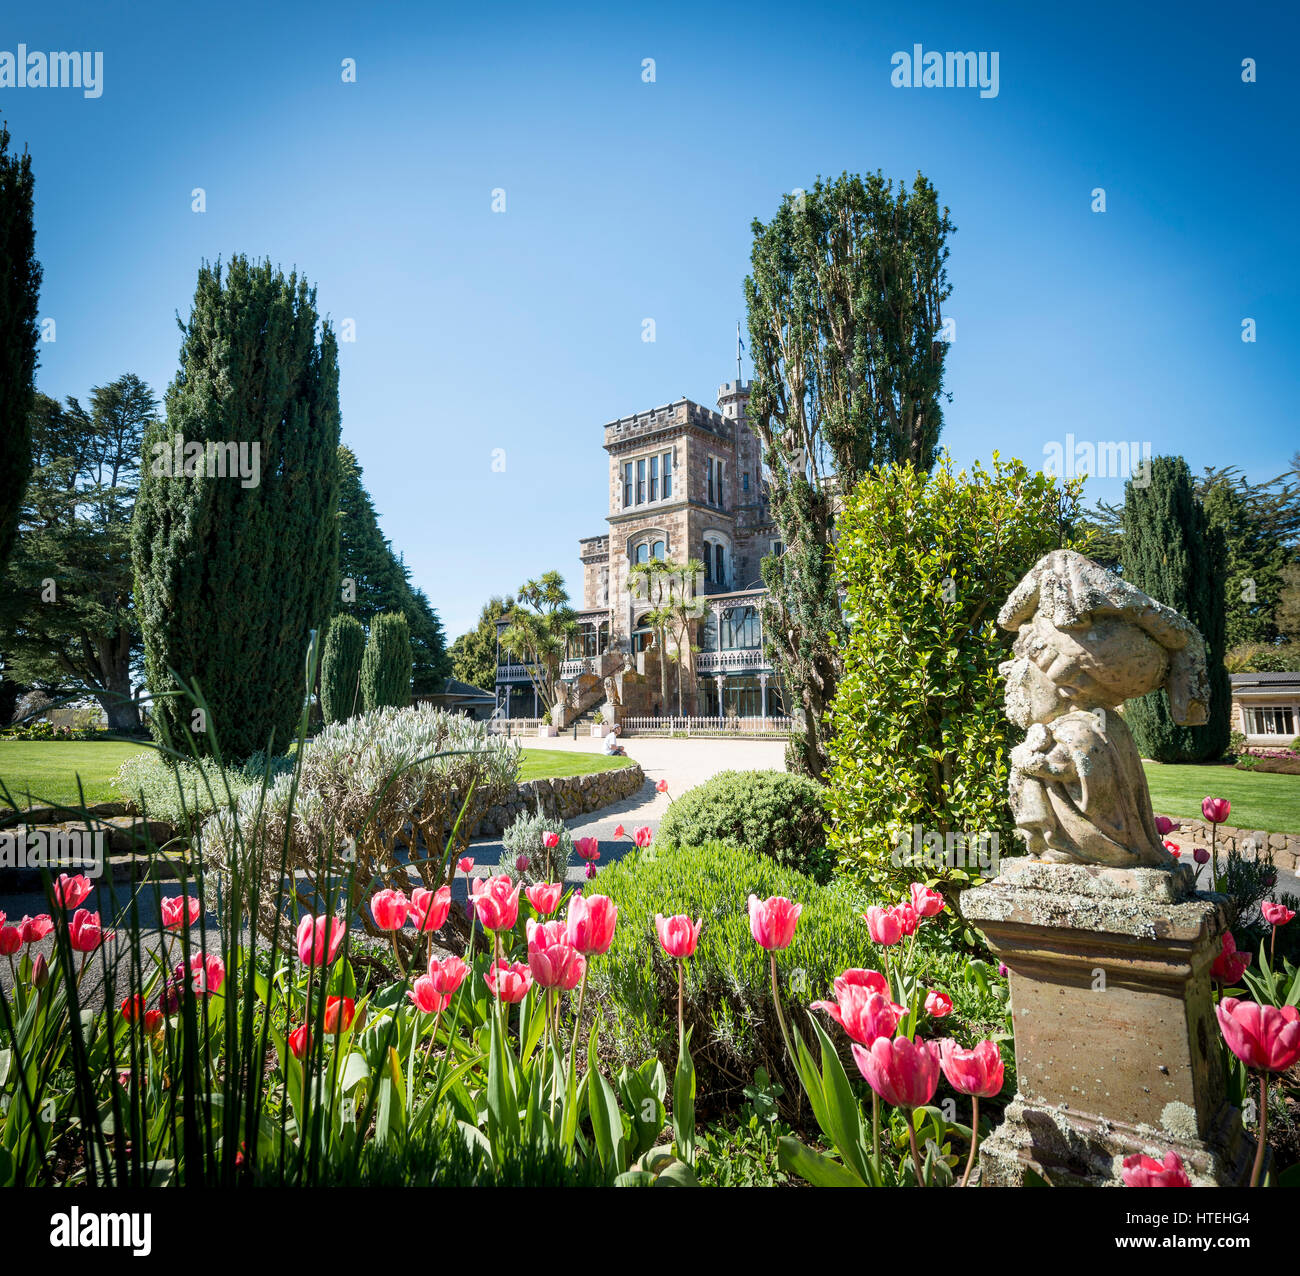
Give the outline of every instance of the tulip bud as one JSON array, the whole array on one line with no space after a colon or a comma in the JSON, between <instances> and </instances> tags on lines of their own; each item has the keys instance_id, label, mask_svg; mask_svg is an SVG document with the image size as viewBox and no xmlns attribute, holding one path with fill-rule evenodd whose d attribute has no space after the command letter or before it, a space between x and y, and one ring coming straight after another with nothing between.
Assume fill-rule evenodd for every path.
<instances>
[{"instance_id":1,"label":"tulip bud","mask_svg":"<svg viewBox=\"0 0 1300 1276\"><path fill-rule=\"evenodd\" d=\"M49 968L44 954L38 953L33 963L32 970L32 984L39 989L45 988L49 982Z\"/></svg>"}]
</instances>

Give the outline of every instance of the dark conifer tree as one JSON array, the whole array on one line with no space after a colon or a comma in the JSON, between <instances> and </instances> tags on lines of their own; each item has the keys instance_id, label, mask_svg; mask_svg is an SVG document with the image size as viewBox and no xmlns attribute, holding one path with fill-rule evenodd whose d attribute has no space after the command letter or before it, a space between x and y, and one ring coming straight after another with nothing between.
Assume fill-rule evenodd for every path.
<instances>
[{"instance_id":1,"label":"dark conifer tree","mask_svg":"<svg viewBox=\"0 0 1300 1276\"><path fill-rule=\"evenodd\" d=\"M363 709L360 681L362 662L366 644L366 633L361 623L352 616L341 613L332 618L323 651L320 680L322 713L327 722L339 722L347 720Z\"/></svg>"},{"instance_id":2,"label":"dark conifer tree","mask_svg":"<svg viewBox=\"0 0 1300 1276\"><path fill-rule=\"evenodd\" d=\"M408 623L403 613L384 613L373 618L362 662L361 681L365 711L387 706L404 707L410 705L412 696L412 658Z\"/></svg>"}]
</instances>

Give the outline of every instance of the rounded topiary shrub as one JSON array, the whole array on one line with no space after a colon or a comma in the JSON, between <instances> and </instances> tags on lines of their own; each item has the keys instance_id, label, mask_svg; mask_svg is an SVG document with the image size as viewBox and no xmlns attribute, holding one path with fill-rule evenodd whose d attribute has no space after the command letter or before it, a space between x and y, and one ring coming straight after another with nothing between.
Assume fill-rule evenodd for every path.
<instances>
[{"instance_id":1,"label":"rounded topiary shrub","mask_svg":"<svg viewBox=\"0 0 1300 1276\"><path fill-rule=\"evenodd\" d=\"M693 846L716 840L760 854L807 873L821 883L829 880L834 860L826 847L824 789L813 780L783 772L761 771L722 771L673 801L656 834L660 846Z\"/></svg>"},{"instance_id":2,"label":"rounded topiary shrub","mask_svg":"<svg viewBox=\"0 0 1300 1276\"><path fill-rule=\"evenodd\" d=\"M722 843L668 849L658 841L602 871L586 892L609 895L619 908L616 936L608 954L590 962L588 1000L602 1015L607 1043L621 1062L636 1064L655 1054L671 1069L677 1053L677 971L656 940L655 914L687 914L704 922L695 955L685 963L685 1011L697 1073L700 1114L735 1106L760 1066L784 1086L787 1097L800 1092L785 1050L772 1001L769 954L754 942L749 931L748 896L782 895L804 905L793 944L776 955L784 1006L789 1017L808 1038L807 1005L830 994L834 978L848 968L877 966L878 958L860 915L864 901L854 888L838 882L825 886L760 854Z\"/></svg>"}]
</instances>

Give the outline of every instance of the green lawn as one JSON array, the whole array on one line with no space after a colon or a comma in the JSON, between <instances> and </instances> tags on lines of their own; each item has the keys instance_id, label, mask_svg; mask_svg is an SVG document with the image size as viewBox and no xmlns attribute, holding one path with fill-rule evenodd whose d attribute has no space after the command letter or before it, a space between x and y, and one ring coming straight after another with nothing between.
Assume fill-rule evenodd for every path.
<instances>
[{"instance_id":1,"label":"green lawn","mask_svg":"<svg viewBox=\"0 0 1300 1276\"><path fill-rule=\"evenodd\" d=\"M603 771L630 765L632 760L625 757L611 757L601 753L575 752L526 748L521 752L519 781L543 778L557 778Z\"/></svg>"},{"instance_id":2,"label":"green lawn","mask_svg":"<svg viewBox=\"0 0 1300 1276\"><path fill-rule=\"evenodd\" d=\"M77 774L81 779L87 805L119 799L120 795L108 782L125 758L143 746L111 741L62 742L54 741L1 741L0 746L0 777L20 806L54 804L75 806L78 802ZM519 780L563 777L601 771L629 765L630 759L593 753L532 749L522 750Z\"/></svg>"},{"instance_id":3,"label":"green lawn","mask_svg":"<svg viewBox=\"0 0 1300 1276\"><path fill-rule=\"evenodd\" d=\"M34 741L0 740L0 778L19 806L40 805L78 806L79 802L77 776L81 777L84 800L87 805L116 800L122 795L107 782L116 773L122 761L143 746L115 741ZM0 795L0 807L6 805Z\"/></svg>"},{"instance_id":4,"label":"green lawn","mask_svg":"<svg viewBox=\"0 0 1300 1276\"><path fill-rule=\"evenodd\" d=\"M1227 798L1232 804L1227 824L1241 829L1285 833L1300 833L1300 776L1240 771L1230 766L1210 765L1165 765L1145 763L1146 773L1155 812L1175 817L1192 818L1201 816L1201 801L1207 796Z\"/></svg>"}]
</instances>

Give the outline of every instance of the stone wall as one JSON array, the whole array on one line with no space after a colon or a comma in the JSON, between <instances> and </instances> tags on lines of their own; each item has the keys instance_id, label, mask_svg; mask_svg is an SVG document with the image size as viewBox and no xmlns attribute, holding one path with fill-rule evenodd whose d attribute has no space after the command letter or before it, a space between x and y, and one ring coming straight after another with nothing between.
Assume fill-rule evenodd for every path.
<instances>
[{"instance_id":1,"label":"stone wall","mask_svg":"<svg viewBox=\"0 0 1300 1276\"><path fill-rule=\"evenodd\" d=\"M1268 833L1261 830L1253 831L1220 824L1217 829L1215 844L1220 852L1226 854L1229 850L1248 851L1253 848L1271 851L1275 866L1295 873L1300 863L1300 833ZM1178 827L1167 835L1168 840L1174 841L1184 852L1197 847L1210 848L1210 823L1200 819L1182 819L1170 816Z\"/></svg>"},{"instance_id":2,"label":"stone wall","mask_svg":"<svg viewBox=\"0 0 1300 1276\"><path fill-rule=\"evenodd\" d=\"M644 771L637 763L629 766L578 776L526 781L513 787L506 800L490 809L473 833L473 837L498 836L521 814L536 811L540 799L543 812L563 821L597 810L634 795L645 783Z\"/></svg>"}]
</instances>

